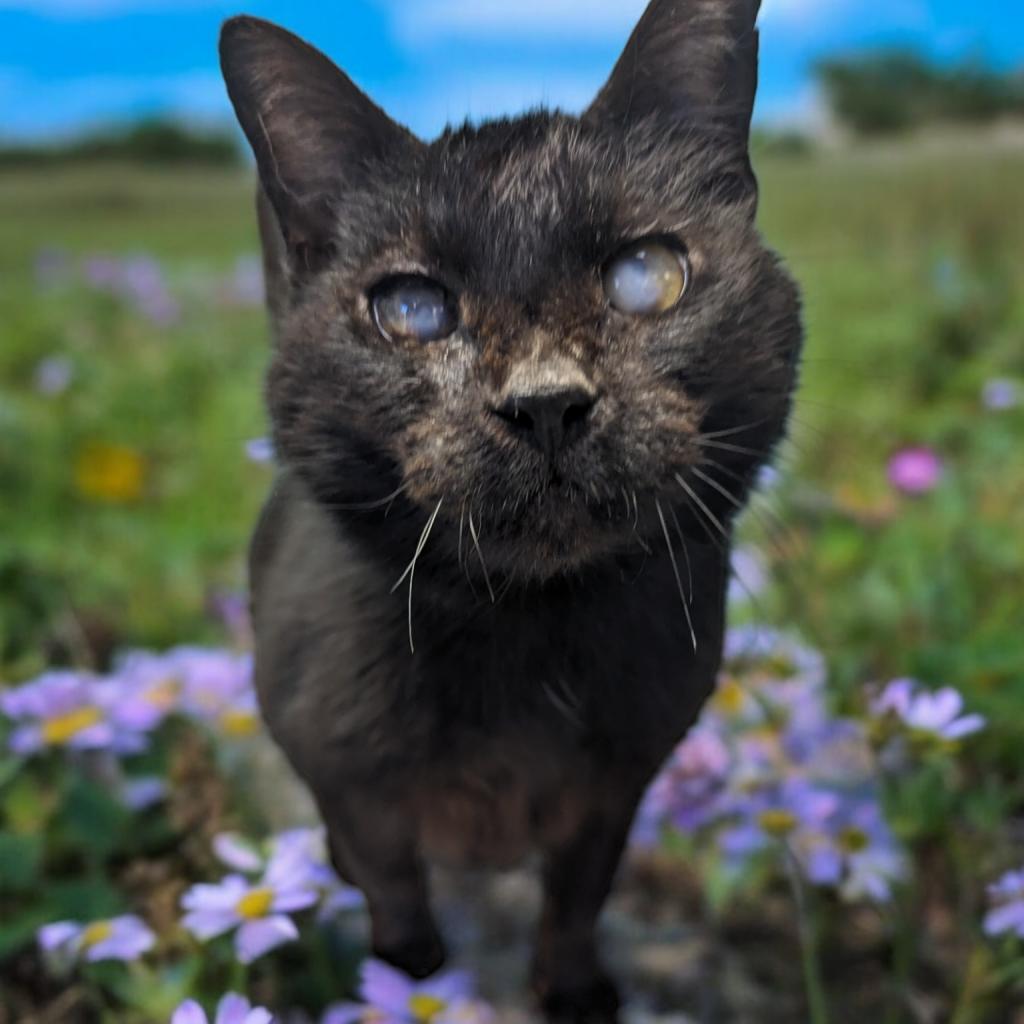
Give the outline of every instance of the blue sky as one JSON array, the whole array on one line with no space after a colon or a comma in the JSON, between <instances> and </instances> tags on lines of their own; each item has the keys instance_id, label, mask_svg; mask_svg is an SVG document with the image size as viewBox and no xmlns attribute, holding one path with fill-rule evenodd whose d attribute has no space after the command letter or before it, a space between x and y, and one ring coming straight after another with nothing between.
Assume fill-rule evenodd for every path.
<instances>
[{"instance_id":1,"label":"blue sky","mask_svg":"<svg viewBox=\"0 0 1024 1024\"><path fill-rule=\"evenodd\" d=\"M390 112L426 137L435 134L446 121L517 111L540 102L579 110L597 90L615 60L646 0L0 0L0 138L40 138L72 133L86 126L161 111L208 122L228 121L230 114L216 67L216 33L223 17L244 11L279 21L324 49ZM820 56L879 45L911 44L944 61L977 54L1004 67L1024 66L1024 4L1017 0L763 0L762 85L757 116L764 122L813 121L820 109L810 69Z\"/></svg>"}]
</instances>

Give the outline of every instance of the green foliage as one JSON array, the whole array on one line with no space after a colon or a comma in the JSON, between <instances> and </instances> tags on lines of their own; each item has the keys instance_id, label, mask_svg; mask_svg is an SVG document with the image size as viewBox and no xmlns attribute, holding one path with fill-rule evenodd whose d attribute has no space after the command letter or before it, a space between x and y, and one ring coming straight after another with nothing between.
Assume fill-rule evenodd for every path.
<instances>
[{"instance_id":1,"label":"green foliage","mask_svg":"<svg viewBox=\"0 0 1024 1024\"><path fill-rule=\"evenodd\" d=\"M897 50L872 53L851 58L836 58L821 62L817 72L834 113L840 121L863 134L893 133L933 122L987 122L1001 116L1024 116L1024 77L1018 74L1002 74L975 62L949 68L933 64L917 53Z\"/></svg>"},{"instance_id":2,"label":"green foliage","mask_svg":"<svg viewBox=\"0 0 1024 1024\"><path fill-rule=\"evenodd\" d=\"M76 164L101 160L163 166L178 164L217 167L237 167L242 161L242 153L235 137L228 131L201 131L178 122L162 118L152 118L118 129L98 131L61 143L41 145L11 145L0 147L0 169L5 169Z\"/></svg>"}]
</instances>

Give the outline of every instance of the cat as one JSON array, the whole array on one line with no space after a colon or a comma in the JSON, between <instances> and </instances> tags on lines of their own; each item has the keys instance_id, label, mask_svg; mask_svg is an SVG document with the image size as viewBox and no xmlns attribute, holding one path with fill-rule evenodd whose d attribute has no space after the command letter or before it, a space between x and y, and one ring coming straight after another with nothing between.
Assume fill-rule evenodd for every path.
<instances>
[{"instance_id":1,"label":"cat","mask_svg":"<svg viewBox=\"0 0 1024 1024\"><path fill-rule=\"evenodd\" d=\"M539 109L519 118L451 128L428 144L394 122L321 53L279 27L244 15L224 23L220 52L228 93L255 154L274 349L266 390L280 470L252 541L250 561L257 687L265 723L317 800L336 870L366 894L375 955L420 979L439 969L446 955L429 907L425 865L435 859L502 867L539 851L544 900L532 972L533 989L548 1020L612 1021L620 998L596 951L595 929L644 790L712 693L721 658L732 524L760 470L783 438L799 371L802 330L798 288L756 231L757 184L749 160L749 131L757 77L757 0L652 0L604 88L581 117Z\"/></svg>"}]
</instances>

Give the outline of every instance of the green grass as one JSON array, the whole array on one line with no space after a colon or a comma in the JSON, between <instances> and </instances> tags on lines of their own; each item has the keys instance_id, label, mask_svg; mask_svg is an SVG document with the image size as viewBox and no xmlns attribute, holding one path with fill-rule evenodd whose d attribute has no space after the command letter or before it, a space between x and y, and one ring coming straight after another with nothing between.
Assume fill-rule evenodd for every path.
<instances>
[{"instance_id":1,"label":"green grass","mask_svg":"<svg viewBox=\"0 0 1024 1024\"><path fill-rule=\"evenodd\" d=\"M793 624L832 659L841 687L904 671L975 689L990 706L1024 698L1024 636L1018 614L1024 603L1024 469L1021 412L995 414L980 409L979 390L990 376L1024 376L1024 153L953 142L943 147L895 147L761 160L763 232L785 256L805 289L809 337L801 398L784 466L793 472L770 502L784 521L784 529L756 511L747 523L772 557L775 589L761 601L758 614ZM24 674L83 631L125 642L169 643L210 630L202 605L208 588L242 585L241 554L269 474L243 458L242 443L265 432L260 393L268 340L259 310L224 308L202 283L257 247L250 181L234 173L94 168L0 175L0 487L0 649L11 673ZM45 245L77 254L147 252L163 262L185 309L180 324L159 330L115 301L80 288L42 292L33 284L33 257ZM129 444L146 460L145 492L137 503L103 505L82 498L73 483L76 455L91 442ZM885 481L885 464L892 451L909 443L930 443L949 461L947 480L936 494L915 502L896 499ZM60 398L42 398L31 387L37 361L56 352L72 357L75 384Z\"/></svg>"}]
</instances>

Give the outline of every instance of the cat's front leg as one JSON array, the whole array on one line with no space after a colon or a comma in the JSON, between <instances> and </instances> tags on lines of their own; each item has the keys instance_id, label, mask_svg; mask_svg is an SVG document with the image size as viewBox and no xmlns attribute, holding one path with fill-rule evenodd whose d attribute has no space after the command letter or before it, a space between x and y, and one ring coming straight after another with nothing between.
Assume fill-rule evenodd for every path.
<instances>
[{"instance_id":1,"label":"cat's front leg","mask_svg":"<svg viewBox=\"0 0 1024 1024\"><path fill-rule=\"evenodd\" d=\"M426 871L417 849L417 829L407 798L400 792L382 789L377 783L332 781L315 793L326 828L332 862L341 877L364 892L371 921L373 954L417 979L428 977L444 964L445 950L430 909Z\"/></svg>"},{"instance_id":2,"label":"cat's front leg","mask_svg":"<svg viewBox=\"0 0 1024 1024\"><path fill-rule=\"evenodd\" d=\"M533 987L547 1020L561 1024L611 1024L617 1020L619 1001L616 986L601 964L596 945L596 924L608 895L649 773L639 771L631 781L600 779L593 785L591 810L580 829L569 841L546 852L543 875L544 901L533 971Z\"/></svg>"}]
</instances>

